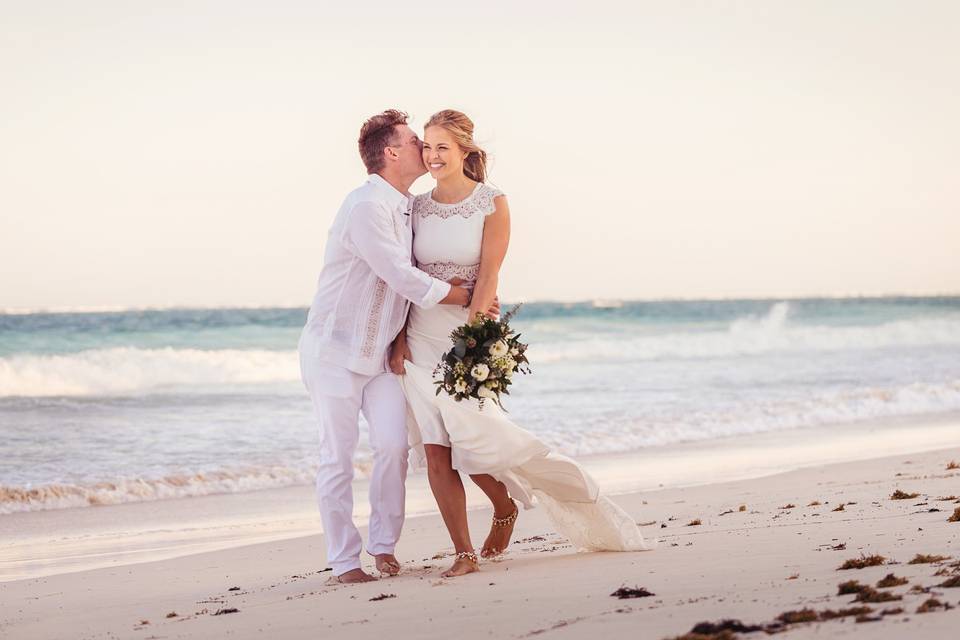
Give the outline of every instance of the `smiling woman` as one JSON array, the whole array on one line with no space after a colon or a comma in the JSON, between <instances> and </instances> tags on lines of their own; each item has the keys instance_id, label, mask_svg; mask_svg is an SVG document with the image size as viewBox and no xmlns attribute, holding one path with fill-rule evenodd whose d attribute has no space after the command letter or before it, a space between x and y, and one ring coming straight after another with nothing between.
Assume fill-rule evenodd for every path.
<instances>
[{"instance_id":1,"label":"smiling woman","mask_svg":"<svg viewBox=\"0 0 960 640\"><path fill-rule=\"evenodd\" d=\"M474 124L464 113L448 109L436 113L425 123L424 159L432 177L439 183L450 177L462 174L474 182L485 182L487 175L487 153L474 140Z\"/></svg>"}]
</instances>

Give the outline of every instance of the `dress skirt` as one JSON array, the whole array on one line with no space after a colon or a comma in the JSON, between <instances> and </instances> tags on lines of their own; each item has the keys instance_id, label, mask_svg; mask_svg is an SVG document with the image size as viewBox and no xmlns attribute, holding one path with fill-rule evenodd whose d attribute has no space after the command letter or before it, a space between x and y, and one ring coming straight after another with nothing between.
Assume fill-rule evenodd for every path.
<instances>
[{"instance_id":1,"label":"dress skirt","mask_svg":"<svg viewBox=\"0 0 960 640\"><path fill-rule=\"evenodd\" d=\"M466 322L466 310L456 305L437 305L429 309L412 306L406 332L413 362L405 362L406 374L401 379L407 401L408 434L415 466L425 466L424 443L450 447L453 467L464 474L488 474L505 484L511 496L529 509L538 503L545 507L556 529L576 546L584 550L634 551L651 549L632 518L601 493L591 476L572 459L554 452L533 434L517 425L494 402L487 400L481 409L477 400L470 399L457 402L443 391L437 396L433 373L441 358L452 346L451 331Z\"/></svg>"}]
</instances>

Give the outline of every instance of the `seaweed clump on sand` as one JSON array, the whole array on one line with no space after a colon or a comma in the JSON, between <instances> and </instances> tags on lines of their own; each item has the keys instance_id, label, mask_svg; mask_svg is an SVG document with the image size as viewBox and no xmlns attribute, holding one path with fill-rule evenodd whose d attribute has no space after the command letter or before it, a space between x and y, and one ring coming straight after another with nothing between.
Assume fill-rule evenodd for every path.
<instances>
[{"instance_id":1,"label":"seaweed clump on sand","mask_svg":"<svg viewBox=\"0 0 960 640\"><path fill-rule=\"evenodd\" d=\"M873 612L872 608L865 606L860 606L836 610L836 611L828 609L822 611L819 615L820 620L828 620L856 616L863 616Z\"/></svg>"},{"instance_id":2,"label":"seaweed clump on sand","mask_svg":"<svg viewBox=\"0 0 960 640\"><path fill-rule=\"evenodd\" d=\"M785 624L792 624L810 622L816 621L819 617L816 611L805 607L804 609L796 611L789 611L781 613L777 616L777 620Z\"/></svg>"},{"instance_id":3,"label":"seaweed clump on sand","mask_svg":"<svg viewBox=\"0 0 960 640\"><path fill-rule=\"evenodd\" d=\"M849 580L838 585L838 595L843 595L858 594L868 586L860 583L856 580Z\"/></svg>"},{"instance_id":4,"label":"seaweed clump on sand","mask_svg":"<svg viewBox=\"0 0 960 640\"><path fill-rule=\"evenodd\" d=\"M397 597L396 594L390 594L382 593L369 599L369 601L373 602L380 601Z\"/></svg>"},{"instance_id":5,"label":"seaweed clump on sand","mask_svg":"<svg viewBox=\"0 0 960 640\"><path fill-rule=\"evenodd\" d=\"M960 588L960 576L954 576L937 585L938 587L949 588Z\"/></svg>"},{"instance_id":6,"label":"seaweed clump on sand","mask_svg":"<svg viewBox=\"0 0 960 640\"><path fill-rule=\"evenodd\" d=\"M699 526L702 524L701 519L697 518L689 522L686 526Z\"/></svg>"},{"instance_id":7,"label":"seaweed clump on sand","mask_svg":"<svg viewBox=\"0 0 960 640\"><path fill-rule=\"evenodd\" d=\"M859 558L849 559L842 564L837 570L841 570L862 569L868 567L881 565L886 562L886 558L881 555L874 554L869 556L862 556Z\"/></svg>"},{"instance_id":8,"label":"seaweed clump on sand","mask_svg":"<svg viewBox=\"0 0 960 640\"><path fill-rule=\"evenodd\" d=\"M888 588L905 585L909 583L909 579L895 576L892 572L877 582L876 587L879 588Z\"/></svg>"},{"instance_id":9,"label":"seaweed clump on sand","mask_svg":"<svg viewBox=\"0 0 960 640\"><path fill-rule=\"evenodd\" d=\"M926 564L942 562L951 558L948 556L921 554L916 554L914 558L910 560L908 564L914 565L917 564Z\"/></svg>"},{"instance_id":10,"label":"seaweed clump on sand","mask_svg":"<svg viewBox=\"0 0 960 640\"><path fill-rule=\"evenodd\" d=\"M956 461L952 461L947 464L946 470L953 470L960 469L960 463L959 465Z\"/></svg>"},{"instance_id":11,"label":"seaweed clump on sand","mask_svg":"<svg viewBox=\"0 0 960 640\"><path fill-rule=\"evenodd\" d=\"M960 507L959 507L954 510L953 514L949 517L947 521L950 522L960 522Z\"/></svg>"},{"instance_id":12,"label":"seaweed clump on sand","mask_svg":"<svg viewBox=\"0 0 960 640\"><path fill-rule=\"evenodd\" d=\"M688 633L681 636L676 636L670 640L737 640L738 636L733 632L725 630L715 634L709 634L709 635L693 633Z\"/></svg>"},{"instance_id":13,"label":"seaweed clump on sand","mask_svg":"<svg viewBox=\"0 0 960 640\"><path fill-rule=\"evenodd\" d=\"M881 603L902 600L902 596L885 591L879 591L871 587L867 586L858 593L855 602L874 603Z\"/></svg>"},{"instance_id":14,"label":"seaweed clump on sand","mask_svg":"<svg viewBox=\"0 0 960 640\"><path fill-rule=\"evenodd\" d=\"M609 595L621 599L640 598L654 596L655 594L642 587L635 587L633 588L622 586Z\"/></svg>"},{"instance_id":15,"label":"seaweed clump on sand","mask_svg":"<svg viewBox=\"0 0 960 640\"><path fill-rule=\"evenodd\" d=\"M689 633L672 638L671 640L734 640L739 637L735 634L762 631L768 634L774 634L782 632L792 625L850 617L863 617L874 612L873 608L866 606L857 606L836 610L826 609L820 612L810 608L787 611L778 615L775 621L761 625L753 624L744 624L740 620L730 619L725 619L718 622L701 622L695 625ZM901 607L882 612L880 616L903 612Z\"/></svg>"},{"instance_id":16,"label":"seaweed clump on sand","mask_svg":"<svg viewBox=\"0 0 960 640\"><path fill-rule=\"evenodd\" d=\"M913 499L919 496L919 493L907 493L901 490L897 489L891 494L890 499L893 500L898 500Z\"/></svg>"},{"instance_id":17,"label":"seaweed clump on sand","mask_svg":"<svg viewBox=\"0 0 960 640\"><path fill-rule=\"evenodd\" d=\"M948 608L949 605L946 605L935 598L930 598L920 605L916 611L918 614L923 613L927 613L935 610L941 608Z\"/></svg>"},{"instance_id":18,"label":"seaweed clump on sand","mask_svg":"<svg viewBox=\"0 0 960 640\"><path fill-rule=\"evenodd\" d=\"M833 512L836 512L845 511L845 504L841 502L836 508L832 509Z\"/></svg>"},{"instance_id":19,"label":"seaweed clump on sand","mask_svg":"<svg viewBox=\"0 0 960 640\"><path fill-rule=\"evenodd\" d=\"M671 640L736 640L738 633L749 633L766 630L762 625L745 624L735 619L725 619L718 622L701 622L696 624L689 633L675 637Z\"/></svg>"}]
</instances>

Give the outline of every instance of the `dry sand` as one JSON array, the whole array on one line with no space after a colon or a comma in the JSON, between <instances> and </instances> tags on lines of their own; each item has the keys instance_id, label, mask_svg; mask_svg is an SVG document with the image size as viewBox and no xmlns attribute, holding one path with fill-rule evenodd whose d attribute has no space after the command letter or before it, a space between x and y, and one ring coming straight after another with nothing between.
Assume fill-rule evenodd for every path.
<instances>
[{"instance_id":1,"label":"dry sand","mask_svg":"<svg viewBox=\"0 0 960 640\"><path fill-rule=\"evenodd\" d=\"M140 638L426 638L590 638L598 636L660 639L681 636L699 622L732 618L755 624L769 624L784 611L838 609L853 606L854 595L837 596L837 584L854 579L871 586L890 572L908 579L908 584L887 590L903 600L869 605L875 613L900 606L904 612L858 623L853 617L788 626L788 637L955 638L960 622L960 589L934 586L960 574L960 522L947 522L960 502L937 499L960 494L960 470L947 470L950 460L960 461L960 448L815 467L762 478L617 496L616 501L641 522L646 536L662 541L657 550L639 553L578 553L553 534L542 510L522 512L510 553L501 561L484 563L480 573L457 579L440 579L451 546L438 516L409 518L397 555L406 563L403 575L364 585L327 587L321 536L308 536L145 563L0 583L0 637L20 639ZM872 554L884 555L888 564L857 570L837 570L845 560ZM489 511L470 512L475 541L481 541L489 524ZM622 586L645 588L655 595L621 600L609 595ZM950 556L950 560L929 564L908 564L917 553ZM955 609L915 613L932 596ZM915 499L890 500L895 489L920 493ZM761 631L739 637L766 637ZM914 584L929 592L911 593Z\"/></svg>"}]
</instances>

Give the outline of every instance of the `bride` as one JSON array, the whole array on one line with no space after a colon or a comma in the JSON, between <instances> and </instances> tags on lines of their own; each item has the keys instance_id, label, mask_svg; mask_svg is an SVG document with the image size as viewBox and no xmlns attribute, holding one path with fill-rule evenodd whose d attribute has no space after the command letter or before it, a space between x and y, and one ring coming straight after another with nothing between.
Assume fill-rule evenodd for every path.
<instances>
[{"instance_id":1,"label":"bride","mask_svg":"<svg viewBox=\"0 0 960 640\"><path fill-rule=\"evenodd\" d=\"M407 324L391 346L390 366L401 378L407 401L411 445L421 466L426 461L429 482L456 551L455 563L441 575L451 578L480 570L468 528L465 493L459 472L467 473L494 505L493 523L479 555L491 559L507 550L519 511L514 499L530 509L536 500L545 506L556 529L578 547L589 550L635 551L649 549L633 519L601 494L591 477L574 461L555 452L529 432L514 424L495 403L486 402L481 410L475 400L457 402L443 393L437 396L432 374L442 355L451 348L450 331L491 307L496 296L499 271L507 250L510 232L510 213L505 194L486 183L486 153L473 141L473 122L463 113L448 109L434 114L424 127L423 159L437 187L413 199L414 256L420 269L441 280L462 280L474 289L469 309L443 304L425 310L412 305Z\"/></svg>"}]
</instances>

